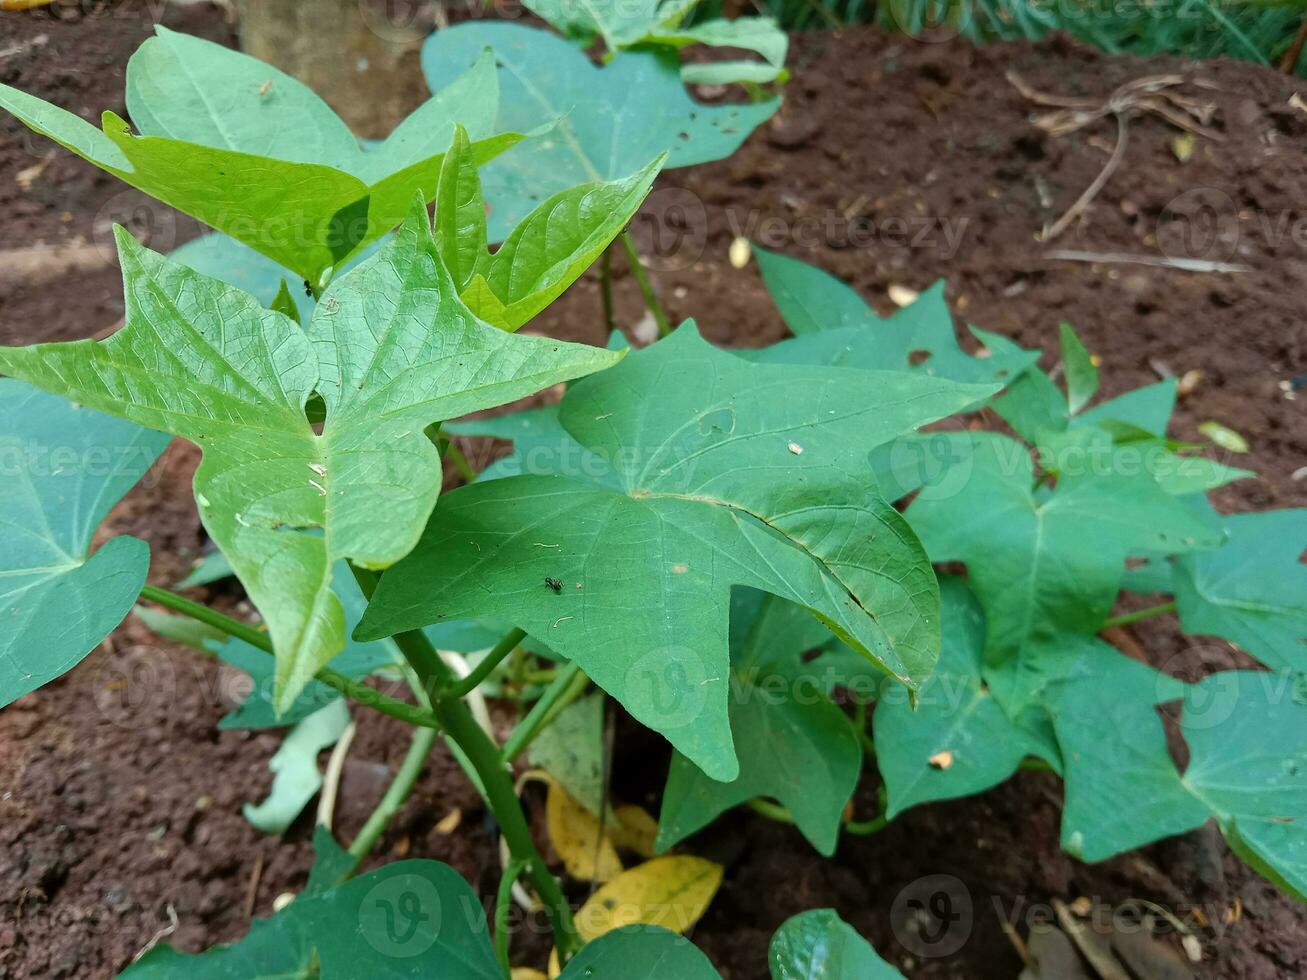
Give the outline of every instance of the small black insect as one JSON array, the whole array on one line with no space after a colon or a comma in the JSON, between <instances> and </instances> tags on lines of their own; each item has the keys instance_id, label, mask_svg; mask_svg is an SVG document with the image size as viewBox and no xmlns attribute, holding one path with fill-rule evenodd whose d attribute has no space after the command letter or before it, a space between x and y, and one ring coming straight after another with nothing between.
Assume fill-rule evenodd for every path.
<instances>
[{"instance_id":1,"label":"small black insect","mask_svg":"<svg viewBox=\"0 0 1307 980\"><path fill-rule=\"evenodd\" d=\"M546 577L544 581L547 586L556 593L562 594L562 582L551 577Z\"/></svg>"}]
</instances>

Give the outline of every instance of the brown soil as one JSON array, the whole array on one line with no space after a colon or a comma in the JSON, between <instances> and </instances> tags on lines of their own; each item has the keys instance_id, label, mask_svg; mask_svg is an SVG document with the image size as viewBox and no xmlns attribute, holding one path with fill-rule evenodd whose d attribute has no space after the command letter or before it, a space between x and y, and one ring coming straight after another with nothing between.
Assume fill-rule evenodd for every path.
<instances>
[{"instance_id":1,"label":"brown soil","mask_svg":"<svg viewBox=\"0 0 1307 980\"><path fill-rule=\"evenodd\" d=\"M1214 418L1244 434L1253 452L1237 461L1264 474L1219 494L1232 510L1307 504L1307 484L1292 478L1304 461L1303 399L1291 401L1279 384L1307 371L1305 218L1307 114L1288 103L1293 83L1243 63L1109 58L1062 40L976 50L959 43L924 45L853 30L797 38L787 107L730 161L668 175L635 231L647 250L659 252L657 284L675 317L695 316L707 335L724 344L755 345L780 339L784 330L753 269L734 270L725 258L730 239L741 233L825 267L853 284L884 313L891 284L921 289L943 275L958 316L1031 345L1052 347L1058 320L1070 320L1102 360L1108 395L1154 380L1159 369L1203 374L1178 411L1177 433L1195 439L1199 422ZM190 951L239 937L279 894L303 886L311 859L307 819L278 841L253 832L238 809L266 792L277 736L216 731L230 698L226 675L129 622L79 669L0 715L0 977L105 977L122 968L176 912L180 927L168 940ZM1109 908L1139 897L1206 919L1204 977L1261 980L1301 976L1307 968L1307 914L1241 866L1208 831L1086 867L1057 850L1060 790L1053 778L1029 772L978 798L913 809L877 836L845 840L835 860L823 861L790 829L744 813L721 820L690 845L729 864L726 882L694 937L732 980L765 976L766 941L784 918L808 907L833 906L911 978L1015 978L1021 964L999 923L1011 917L1022 935L1052 900L1087 896ZM1124 164L1083 220L1055 245L1070 250L1194 256L1202 241L1181 236L1195 196L1216 206L1217 226L1238 240L1199 257L1244 263L1250 271L1212 274L1049 260L1033 235L1076 198L1103 165L1113 132L1111 122L1056 140L1030 125L1031 108L1003 78L1009 67L1046 92L1104 95L1124 79L1177 70L1210 79L1222 143L1201 139L1184 165L1170 147L1175 131L1151 117L1134 120ZM119 103L124 61L150 28L147 5L123 3L63 21L48 14L0 14L0 50L47 38L0 59L0 79L91 117ZM0 192L5 248L104 242L108 216L130 215L146 201L5 120L0 121ZM377 851L377 861L417 855L448 861L484 894L493 894L497 863L493 826L443 749ZM85 271L39 283L0 276L0 342L21 343L98 335L122 315L118 282L109 253ZM113 516L110 531L143 535L155 548L154 581L172 583L204 543L188 493L196 452L179 445ZM925 956L906 947L890 925L895 897L936 873L957 877L970 895L969 939L952 956ZM363 712L335 824L345 838L359 826L407 746L400 727ZM622 726L616 792L655 809L667 753L660 738ZM533 326L550 334L601 341L597 288L583 281ZM1180 654L1204 662L1221 646L1182 640L1161 620L1137 631L1155 662ZM167 6L171 26L230 42L221 10ZM135 225L159 248L192 235L193 224L145 207ZM619 276L619 314L627 327L639 320L639 300L628 277ZM539 928L525 929L513 948L538 964L548 943ZM435 825L456 808L463 818L451 833ZM231 605L240 598L220 589L208 596ZM873 797L864 790L858 815L870 815ZM945 229L962 233L955 250L945 243Z\"/></svg>"}]
</instances>

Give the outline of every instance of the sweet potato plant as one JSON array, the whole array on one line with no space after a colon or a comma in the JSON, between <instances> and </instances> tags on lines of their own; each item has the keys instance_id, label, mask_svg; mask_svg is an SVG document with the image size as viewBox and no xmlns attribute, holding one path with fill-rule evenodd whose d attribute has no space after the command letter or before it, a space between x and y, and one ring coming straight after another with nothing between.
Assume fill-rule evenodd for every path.
<instances>
[{"instance_id":1,"label":"sweet potato plant","mask_svg":"<svg viewBox=\"0 0 1307 980\"><path fill-rule=\"evenodd\" d=\"M591 347L518 332L618 241L652 299L625 228L661 169L727 156L778 103L707 107L691 99L663 34L680 23L665 3L636 24L598 17L572 31L616 51L602 68L557 36L512 25L469 24L436 33L423 56L435 95L383 142L363 145L314 94L267 64L163 29L129 63L126 121L106 112L102 128L1 85L0 106L89 161L221 231L163 257L117 230L127 318L108 340L0 348L0 444L11 479L0 503L0 704L8 704L76 666L136 606L149 623L250 673L252 692L223 727L287 727L285 768L333 743L354 708L385 713L412 726L412 747L391 788L348 848L320 825L307 888L238 943L189 957L160 944L127 969L126 977L492 977L509 972L513 891L548 915L561 976L693 980L718 974L682 936L711 899L723 870L691 854L690 835L738 805L790 822L825 855L847 834L872 834L914 804L977 792L1028 766L1052 769L1066 780L1063 846L1092 862L1215 818L1237 854L1296 897L1307 893L1307 715L1298 672L1307 628L1306 512L1219 516L1203 494L1242 475L1166 435L1176 388L1168 381L1092 407L1098 368L1070 329L1062 328L1063 391L1012 341L974 329L980 354L963 351L939 287L886 322L846 286L791 258L754 252L793 338L754 352L715 349L689 320L647 348ZM98 525L176 435L203 450L193 489L200 519L219 550L202 577L235 573L260 615L246 623L147 582L149 548L126 536L91 547ZM506 845L503 879L489 919L473 890L444 864L414 859L359 872L441 737L482 794ZM1125 655L1097 635L1107 626L1175 612L1186 632L1225 637L1262 665L1187 683ZM813 910L784 923L770 947L775 978L898 977L833 911ZM658 819L608 796L601 757L607 697L675 749ZM512 768L526 757L549 784L549 823L568 822L585 847L558 848L572 876L606 883L576 913L530 834ZM285 830L318 785L305 794L281 788L249 817L266 830ZM450 440L470 435L512 440L512 454L475 474ZM483 721L487 694L518 703L518 724L501 743ZM1173 762L1158 706L1179 701L1188 765ZM557 404L460 421L567 382ZM1175 599L1113 618L1121 588ZM852 812L861 781L881 786L879 812ZM466 484L442 495L443 456L464 469ZM382 693L377 678L407 685L406 697ZM648 859L626 870L619 849ZM1005 433L979 428L997 414Z\"/></svg>"}]
</instances>

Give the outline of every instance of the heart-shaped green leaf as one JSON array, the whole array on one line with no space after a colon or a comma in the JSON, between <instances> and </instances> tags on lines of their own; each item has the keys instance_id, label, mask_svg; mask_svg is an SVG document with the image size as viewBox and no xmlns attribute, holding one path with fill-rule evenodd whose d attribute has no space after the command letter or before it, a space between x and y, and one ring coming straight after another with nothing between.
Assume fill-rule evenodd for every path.
<instances>
[{"instance_id":1,"label":"heart-shaped green leaf","mask_svg":"<svg viewBox=\"0 0 1307 980\"><path fill-rule=\"evenodd\" d=\"M706 106L692 100L683 86L675 63L653 51L624 52L600 69L572 44L551 33L516 24L478 21L460 24L435 32L425 43L422 55L424 73L435 91L442 88L482 57L485 47L492 47L498 65L501 96L498 128L527 133L557 121L556 127L519 145L513 152L483 168L482 177L490 206L489 233L492 241L502 240L537 205L559 191L595 181L619 179L636 172L665 151L669 154L666 167L682 167L726 157L780 106L777 99L749 105Z\"/></svg>"},{"instance_id":2,"label":"heart-shaped green leaf","mask_svg":"<svg viewBox=\"0 0 1307 980\"><path fill-rule=\"evenodd\" d=\"M197 955L184 955L165 945L158 946L120 975L125 980L172 980L182 976L208 980L344 980L363 977L374 980L437 976L443 980L504 980L489 937L479 898L457 873L443 863L427 860L398 861L339 885L337 881L350 864L327 834L320 831L314 842L320 853L307 890L269 920L256 920L247 936L233 945L216 947Z\"/></svg>"},{"instance_id":3,"label":"heart-shaped green leaf","mask_svg":"<svg viewBox=\"0 0 1307 980\"><path fill-rule=\"evenodd\" d=\"M667 850L727 810L757 796L776 799L786 807L802 833L826 856L834 853L843 812L856 787L863 763L860 741L845 715L826 697L819 671L806 668L802 656L830 638L819 622L803 608L768 594L754 603L733 602L730 722L740 762L740 775L730 783L712 780L679 752L673 756L659 819L658 851Z\"/></svg>"},{"instance_id":4,"label":"heart-shaped green leaf","mask_svg":"<svg viewBox=\"0 0 1307 980\"><path fill-rule=\"evenodd\" d=\"M313 283L404 219L418 188L430 199L457 118L474 134L476 159L487 161L522 139L517 133L491 135L498 99L494 66L490 58L468 61L468 70L421 107L376 149L364 149L340 119L306 87L266 64L216 44L161 28L157 37L147 40L129 65L128 106L142 136L131 136L127 123L113 112L104 112L101 131L74 114L0 84L0 104L28 126L131 185L227 233Z\"/></svg>"},{"instance_id":5,"label":"heart-shaped green leaf","mask_svg":"<svg viewBox=\"0 0 1307 980\"><path fill-rule=\"evenodd\" d=\"M886 815L890 818L917 804L978 793L1009 778L1028 755L1045 755L1045 747L1034 736L1011 721L982 677L985 618L966 585L952 576L941 578L942 651L937 669L922 688L915 707L906 698L889 695L879 700L873 717L877 763L889 794Z\"/></svg>"},{"instance_id":6,"label":"heart-shaped green leaf","mask_svg":"<svg viewBox=\"0 0 1307 980\"><path fill-rule=\"evenodd\" d=\"M1224 545L1212 551L1181 556L1176 560L1170 588L1175 594L1182 625L1186 633L1220 636L1237 644L1250 655L1273 669L1302 670L1307 667L1307 568L1300 559L1307 544L1307 509L1283 510L1252 514L1220 516L1208 511L1226 538Z\"/></svg>"},{"instance_id":7,"label":"heart-shaped green leaf","mask_svg":"<svg viewBox=\"0 0 1307 980\"><path fill-rule=\"evenodd\" d=\"M478 162L465 132L458 126L452 147L444 159L436 196L436 231L442 254L463 300L479 318L509 331L516 330L552 302L587 269L632 218L651 187L665 157L659 156L628 178L605 182L592 182L557 193L533 210L492 255L487 249L486 207L477 170Z\"/></svg>"},{"instance_id":8,"label":"heart-shaped green leaf","mask_svg":"<svg viewBox=\"0 0 1307 980\"><path fill-rule=\"evenodd\" d=\"M938 649L937 596L933 573L901 517L869 486L865 458L869 448L972 404L994 389L909 374L753 364L711 347L689 322L673 335L566 393L559 415L569 437L541 456L535 473L462 487L443 500L414 555L385 575L358 633L366 639L450 618L505 616L584 668L587 674L715 780L738 776L727 716L728 660L726 633L731 586L750 586L800 603L901 682L916 687L932 668Z\"/></svg>"},{"instance_id":9,"label":"heart-shaped green leaf","mask_svg":"<svg viewBox=\"0 0 1307 980\"><path fill-rule=\"evenodd\" d=\"M143 541L128 537L113 538L91 554L92 536L112 507L136 484L167 446L167 437L39 391L17 381L0 379L0 469L7 487L0 499L0 534L5 542L0 561L0 708L63 674L82 660L122 621L138 598L149 567L149 549Z\"/></svg>"},{"instance_id":10,"label":"heart-shaped green leaf","mask_svg":"<svg viewBox=\"0 0 1307 980\"><path fill-rule=\"evenodd\" d=\"M610 977L622 980L722 980L706 956L684 937L656 925L631 925L608 932L588 943L568 964L559 980L603 980Z\"/></svg>"},{"instance_id":11,"label":"heart-shaped green leaf","mask_svg":"<svg viewBox=\"0 0 1307 980\"><path fill-rule=\"evenodd\" d=\"M1067 632L1093 633L1103 624L1119 591L1128 555L1152 552L1180 553L1219 545L1222 539L1199 515L1162 489L1147 472L1133 469L1117 471L1109 445L1097 456L1084 456L1076 467L1064 466L1053 492L1037 485L1031 456L1022 444L1003 436L981 433L957 438L959 480L947 479L923 489L906 514L934 561L966 561L970 581L984 609L988 624L987 660L1017 653L1030 639Z\"/></svg>"},{"instance_id":12,"label":"heart-shaped green leaf","mask_svg":"<svg viewBox=\"0 0 1307 980\"><path fill-rule=\"evenodd\" d=\"M314 673L345 646L342 606L331 590L333 564L342 557L368 568L385 568L410 551L435 504L441 481L440 457L423 430L435 422L497 405L612 364L621 354L539 338L510 335L478 320L462 305L438 254L421 199L391 245L331 285L306 328L258 304L252 297L148 251L118 229L128 308L125 328L107 340L0 349L0 369L84 403L190 439L205 449L194 487L204 526L225 553L267 623L277 655L277 708L285 711ZM319 435L309 423L304 409L315 391L326 405L326 422Z\"/></svg>"},{"instance_id":13,"label":"heart-shaped green leaf","mask_svg":"<svg viewBox=\"0 0 1307 980\"><path fill-rule=\"evenodd\" d=\"M787 920L774 935L769 950L768 957L772 980L897 980L903 980L902 975L883 960L867 942L832 909L820 909L801 913Z\"/></svg>"}]
</instances>

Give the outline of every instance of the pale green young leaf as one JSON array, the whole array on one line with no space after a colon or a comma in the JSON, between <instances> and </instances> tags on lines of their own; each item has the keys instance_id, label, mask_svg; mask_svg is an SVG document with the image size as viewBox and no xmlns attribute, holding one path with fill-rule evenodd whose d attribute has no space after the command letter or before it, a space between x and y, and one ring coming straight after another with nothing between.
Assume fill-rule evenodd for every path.
<instances>
[{"instance_id":1,"label":"pale green young leaf","mask_svg":"<svg viewBox=\"0 0 1307 980\"><path fill-rule=\"evenodd\" d=\"M1071 415L1077 415L1097 392L1099 385L1099 372L1091 356L1071 326L1065 322L1060 325L1060 331L1063 367L1066 375L1068 408Z\"/></svg>"},{"instance_id":2,"label":"pale green young leaf","mask_svg":"<svg viewBox=\"0 0 1307 980\"><path fill-rule=\"evenodd\" d=\"M1307 547L1307 508L1221 516L1205 508L1226 538L1222 548L1176 558L1170 591L1175 594L1182 625L1186 633L1218 636L1227 639L1267 666L1279 670L1307 670L1307 566L1299 559Z\"/></svg>"},{"instance_id":3,"label":"pale green young leaf","mask_svg":"<svg viewBox=\"0 0 1307 980\"><path fill-rule=\"evenodd\" d=\"M445 160L437 190L437 237L446 265L450 268L464 302L479 318L509 331L516 330L547 306L584 272L624 228L643 202L663 162L663 155L647 164L638 173L620 180L593 182L559 192L528 214L492 255L487 249L486 211L473 153L465 133L459 128Z\"/></svg>"},{"instance_id":4,"label":"pale green young leaf","mask_svg":"<svg viewBox=\"0 0 1307 980\"><path fill-rule=\"evenodd\" d=\"M269 768L274 775L272 786L264 800L258 804L245 803L241 810L248 822L262 833L277 835L284 833L297 818L322 785L322 776L318 763L318 753L336 744L350 723L350 710L343 700L337 699L320 708L295 724L269 762Z\"/></svg>"},{"instance_id":5,"label":"pale green young leaf","mask_svg":"<svg viewBox=\"0 0 1307 980\"><path fill-rule=\"evenodd\" d=\"M779 99L748 105L706 106L689 98L674 63L652 51L622 52L603 68L595 67L581 50L559 36L517 24L475 21L437 31L425 42L421 60L431 88L440 89L492 47L498 64L501 92L499 128L527 134L557 120L557 126L528 140L484 168L481 176L490 207L489 238L500 242L529 212L554 194L588 182L617 180L638 171L666 151L667 167L682 167L726 157L779 107Z\"/></svg>"},{"instance_id":6,"label":"pale green young leaf","mask_svg":"<svg viewBox=\"0 0 1307 980\"><path fill-rule=\"evenodd\" d=\"M933 573L903 520L866 484L866 449L964 407L994 390L908 374L751 364L706 344L688 324L609 371L570 388L560 408L561 424L589 456L557 455L557 471L475 483L455 491L442 502L415 553L384 576L359 632L364 639L448 618L507 617L583 667L588 675L713 778L731 780L738 774L727 717L728 679L727 621L731 586L755 587L804 605L891 675L914 687L930 672L938 650L937 595ZM562 582L558 594L545 584L546 577Z\"/></svg>"},{"instance_id":7,"label":"pale green young leaf","mask_svg":"<svg viewBox=\"0 0 1307 980\"><path fill-rule=\"evenodd\" d=\"M873 717L877 763L889 794L886 815L891 819L906 809L922 803L968 795L985 790L1012 776L1026 756L1046 754L1045 745L1010 719L982 678L985 620L978 604L961 579L941 577L941 617L943 642L939 664L913 704L891 691L877 703Z\"/></svg>"},{"instance_id":8,"label":"pale green young leaf","mask_svg":"<svg viewBox=\"0 0 1307 980\"><path fill-rule=\"evenodd\" d=\"M903 980L902 974L883 960L867 942L832 909L819 909L801 913L787 920L774 935L769 948L768 959L772 980Z\"/></svg>"},{"instance_id":9,"label":"pale green young leaf","mask_svg":"<svg viewBox=\"0 0 1307 980\"><path fill-rule=\"evenodd\" d=\"M477 320L461 304L437 254L421 202L389 247L333 284L305 330L241 292L147 251L120 229L119 244L127 297L126 326L107 340L0 349L0 369L86 404L195 441L206 451L194 484L202 520L267 621L278 656L277 706L284 711L316 671L344 647L344 618L330 581L335 560L347 557L368 568L384 568L408 553L434 506L442 478L438 454L423 432L429 424L503 403L614 363L620 354L538 338L514 337ZM304 408L315 390L325 402L328 418L320 436L310 426Z\"/></svg>"},{"instance_id":10,"label":"pale green young leaf","mask_svg":"<svg viewBox=\"0 0 1307 980\"><path fill-rule=\"evenodd\" d=\"M238 52L161 28L159 36L147 40L134 60L128 87L129 107L142 135L133 137L126 122L111 111L103 114L101 130L72 113L0 84L0 105L30 127L134 187L231 235L312 283L401 222L418 188L430 198L456 118L482 136L475 145L478 161L485 162L522 139L517 133L490 134L497 106L495 72L489 58L469 62L470 70L417 112L418 123L402 126L376 150L365 150L317 97L289 77Z\"/></svg>"},{"instance_id":11,"label":"pale green young leaf","mask_svg":"<svg viewBox=\"0 0 1307 980\"><path fill-rule=\"evenodd\" d=\"M959 476L923 488L906 513L933 561L962 561L987 617L987 658L1014 653L1033 637L1067 631L1093 633L1107 617L1120 588L1127 557L1148 552L1181 553L1219 545L1221 538L1206 521L1161 488L1145 470L1114 470L1111 453L1083 457L1076 467L1065 466L1053 491L1037 490L1032 459L1023 445L1001 435L976 433L967 451L964 436L960 442Z\"/></svg>"},{"instance_id":12,"label":"pale green young leaf","mask_svg":"<svg viewBox=\"0 0 1307 980\"><path fill-rule=\"evenodd\" d=\"M0 497L0 596L0 707L63 675L85 657L124 619L138 598L149 568L149 550L144 541L125 536L111 539L92 553L93 536L113 506L136 484L167 446L169 438L36 390L18 381L0 379L0 470L5 476L5 491Z\"/></svg>"},{"instance_id":13,"label":"pale green young leaf","mask_svg":"<svg viewBox=\"0 0 1307 980\"><path fill-rule=\"evenodd\" d=\"M1164 436L1168 428L1177 397L1176 379L1172 377L1131 391L1078 413L1070 422L1071 427L1098 425L1115 422L1133 425L1156 436Z\"/></svg>"},{"instance_id":14,"label":"pale green young leaf","mask_svg":"<svg viewBox=\"0 0 1307 980\"><path fill-rule=\"evenodd\" d=\"M727 810L757 796L775 799L787 808L800 830L823 855L834 854L844 809L857 785L862 763L861 743L845 715L826 697L820 669L805 667L802 655L831 637L807 610L768 594L754 608L751 623L739 624L742 603L732 603L732 650L730 723L741 766L737 779L727 782L712 780L682 754L674 753L659 816L658 851L667 850Z\"/></svg>"}]
</instances>

